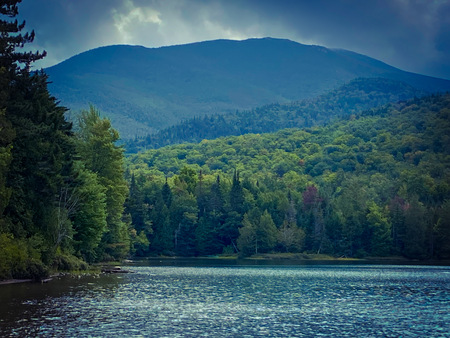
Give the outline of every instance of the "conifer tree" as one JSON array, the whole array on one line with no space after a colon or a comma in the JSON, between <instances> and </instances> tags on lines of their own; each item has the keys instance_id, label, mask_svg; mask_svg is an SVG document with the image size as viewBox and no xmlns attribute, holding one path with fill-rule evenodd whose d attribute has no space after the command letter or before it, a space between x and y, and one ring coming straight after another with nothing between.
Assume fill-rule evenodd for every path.
<instances>
[{"instance_id":1,"label":"conifer tree","mask_svg":"<svg viewBox=\"0 0 450 338\"><path fill-rule=\"evenodd\" d=\"M69 249L72 241L72 229L66 206L61 207L62 194L68 190L70 186L74 148L72 140L71 124L66 121L64 115L66 109L58 105L56 99L49 94L47 87L47 76L41 71L30 73L30 67L33 62L44 57L46 52L22 52L18 50L34 40L34 32L22 34L26 22L18 23L18 20L10 21L18 15L18 1L2 1L0 8L0 75L0 126L1 130L0 143L0 191L3 201L0 212L0 231L10 233L14 241L21 241L20 248L30 256L27 264L35 267L41 260L47 264L51 264L58 249ZM64 242L67 247L62 248Z\"/></svg>"},{"instance_id":2,"label":"conifer tree","mask_svg":"<svg viewBox=\"0 0 450 338\"><path fill-rule=\"evenodd\" d=\"M239 174L237 170L235 170L233 177L232 185L229 196L230 206L231 210L238 213L239 214L243 215L245 211L244 206L244 198L243 189L239 178Z\"/></svg>"}]
</instances>

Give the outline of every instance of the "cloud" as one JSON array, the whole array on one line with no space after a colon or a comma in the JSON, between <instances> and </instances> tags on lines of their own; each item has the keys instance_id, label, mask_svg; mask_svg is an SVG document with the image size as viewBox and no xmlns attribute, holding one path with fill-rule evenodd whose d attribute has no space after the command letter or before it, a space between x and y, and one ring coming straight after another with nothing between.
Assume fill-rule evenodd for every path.
<instances>
[{"instance_id":1,"label":"cloud","mask_svg":"<svg viewBox=\"0 0 450 338\"><path fill-rule=\"evenodd\" d=\"M35 28L37 35L33 49L47 49L49 57L41 64L47 66L86 50L109 44L135 44L154 47L217 39L241 39L266 36L286 38L303 43L323 45L327 47L349 49L381 60L402 69L442 77L450 78L450 2L446 0L316 0L312 1L294 0L106 0L34 0L23 2L18 9L27 20L27 29Z\"/></svg>"},{"instance_id":2,"label":"cloud","mask_svg":"<svg viewBox=\"0 0 450 338\"><path fill-rule=\"evenodd\" d=\"M159 25L162 23L159 12L150 7L140 7L135 5L132 0L128 0L124 2L125 12L122 12L115 8L111 9L114 25L118 33L117 39L123 43L136 44L141 43L140 34L136 34L137 32L148 31L149 27L147 26Z\"/></svg>"}]
</instances>

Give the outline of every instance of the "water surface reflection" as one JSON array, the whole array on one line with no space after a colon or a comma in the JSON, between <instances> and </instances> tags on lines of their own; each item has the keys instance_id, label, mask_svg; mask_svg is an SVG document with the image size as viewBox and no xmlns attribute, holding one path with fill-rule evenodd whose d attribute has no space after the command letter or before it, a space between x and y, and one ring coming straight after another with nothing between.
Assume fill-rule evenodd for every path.
<instances>
[{"instance_id":1,"label":"water surface reflection","mask_svg":"<svg viewBox=\"0 0 450 338\"><path fill-rule=\"evenodd\" d=\"M14 285L6 287L9 293L5 294L5 287L0 288L2 309L0 326L4 336L139 336L166 337L229 336L233 337L252 336L413 336L448 336L448 323L450 319L450 267L393 266L383 265L234 266L194 266L185 263L172 266L146 266L144 262L132 267L135 273L126 275L107 275L57 281L44 285Z\"/></svg>"}]
</instances>

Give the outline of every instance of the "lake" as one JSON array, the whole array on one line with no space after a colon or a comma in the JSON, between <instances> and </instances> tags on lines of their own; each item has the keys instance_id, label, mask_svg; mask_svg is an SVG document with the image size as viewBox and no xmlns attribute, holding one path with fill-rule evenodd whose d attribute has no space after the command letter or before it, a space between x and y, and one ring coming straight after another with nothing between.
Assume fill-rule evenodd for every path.
<instances>
[{"instance_id":1,"label":"lake","mask_svg":"<svg viewBox=\"0 0 450 338\"><path fill-rule=\"evenodd\" d=\"M353 265L343 264L274 265L249 261L244 265L231 261L187 260L160 261L142 261L129 267L135 273L60 278L46 284L31 283L0 286L0 337L53 336L80 337L86 336L99 337L291 337L331 336L386 337L449 337L450 309L450 266Z\"/></svg>"}]
</instances>

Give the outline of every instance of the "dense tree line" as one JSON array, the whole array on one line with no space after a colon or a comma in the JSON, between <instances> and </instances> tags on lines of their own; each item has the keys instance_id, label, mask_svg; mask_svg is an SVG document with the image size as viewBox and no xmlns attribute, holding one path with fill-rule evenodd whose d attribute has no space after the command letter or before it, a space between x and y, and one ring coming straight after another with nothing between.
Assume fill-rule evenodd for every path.
<instances>
[{"instance_id":1,"label":"dense tree line","mask_svg":"<svg viewBox=\"0 0 450 338\"><path fill-rule=\"evenodd\" d=\"M410 258L450 258L450 225L449 221L450 195L450 95L446 94L393 104L364 112L328 126L302 129L287 129L271 134L252 134L203 141L198 144L175 145L130 156L128 169L133 181L131 195L134 204L127 207L133 220L139 215L139 221L150 245L141 248L141 254L209 255L225 252L238 252L242 255L273 251L317 252L350 257L401 255Z\"/></svg>"},{"instance_id":2,"label":"dense tree line","mask_svg":"<svg viewBox=\"0 0 450 338\"><path fill-rule=\"evenodd\" d=\"M72 124L67 122L64 115L66 110L47 91L47 76L42 71L32 72L29 66L35 61L45 56L45 53L19 52L20 48L33 41L34 33L21 34L25 24L10 20L18 15L18 1L8 1L1 4L0 13L7 18L0 21L0 237L0 278L39 278L46 275L50 268L80 268L85 266L84 261L90 262L102 259L115 259L124 257L129 253L130 243L129 223L122 219L124 203L129 189L123 175L123 150L115 145L118 135L107 119L103 119L93 107L81 114L77 131L72 130Z\"/></svg>"},{"instance_id":3,"label":"dense tree line","mask_svg":"<svg viewBox=\"0 0 450 338\"><path fill-rule=\"evenodd\" d=\"M248 111L238 111L234 113L220 114L193 118L145 137L127 141L125 145L128 152L134 153L140 150L159 148L163 146L188 142L200 142L204 139L214 139L220 137L253 133L266 133L288 128L299 128L323 125L342 116L347 116L391 102L395 102L423 96L425 93L402 82L381 78L358 78L330 92L313 99L307 99L286 104L271 104Z\"/></svg>"}]
</instances>

